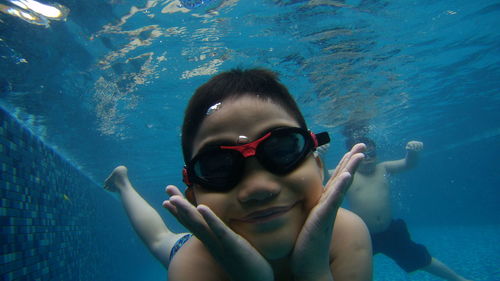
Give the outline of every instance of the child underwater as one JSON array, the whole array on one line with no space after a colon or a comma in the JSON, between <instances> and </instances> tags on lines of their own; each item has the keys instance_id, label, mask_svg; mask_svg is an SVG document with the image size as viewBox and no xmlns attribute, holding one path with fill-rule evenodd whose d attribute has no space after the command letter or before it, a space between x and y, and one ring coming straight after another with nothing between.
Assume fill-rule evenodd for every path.
<instances>
[{"instance_id":1,"label":"child underwater","mask_svg":"<svg viewBox=\"0 0 500 281\"><path fill-rule=\"evenodd\" d=\"M315 149L330 140L326 133L315 134L309 131L300 110L285 86L280 83L275 73L264 69L235 69L215 76L196 90L186 110L182 131L182 146L185 163L183 174L187 188L184 194L174 185L167 186L166 191L171 197L162 204L194 235L184 243L170 261L168 272L170 281L185 280L333 280L340 281L371 280L372 268L370 236L364 223L357 215L340 207L357 166L363 158L364 144L357 144L342 158L329 181L323 187L323 164Z\"/></svg>"}]
</instances>

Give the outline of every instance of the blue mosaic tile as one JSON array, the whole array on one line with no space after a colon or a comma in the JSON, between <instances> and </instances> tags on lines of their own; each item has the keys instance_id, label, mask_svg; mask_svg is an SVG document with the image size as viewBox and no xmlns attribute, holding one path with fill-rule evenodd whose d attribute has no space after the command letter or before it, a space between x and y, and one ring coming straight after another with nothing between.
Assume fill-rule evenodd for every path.
<instances>
[{"instance_id":1,"label":"blue mosaic tile","mask_svg":"<svg viewBox=\"0 0 500 281\"><path fill-rule=\"evenodd\" d=\"M52 149L46 146L0 107L0 240L0 280L11 281L20 280L105 280L102 272L110 272L112 257L110 251L96 238L107 236L97 230L106 228L106 225L98 222L104 222L102 214L107 213L101 209L107 206L101 202L110 199L103 193L97 193L95 184ZM72 198L78 198L78 205L73 203Z\"/></svg>"}]
</instances>

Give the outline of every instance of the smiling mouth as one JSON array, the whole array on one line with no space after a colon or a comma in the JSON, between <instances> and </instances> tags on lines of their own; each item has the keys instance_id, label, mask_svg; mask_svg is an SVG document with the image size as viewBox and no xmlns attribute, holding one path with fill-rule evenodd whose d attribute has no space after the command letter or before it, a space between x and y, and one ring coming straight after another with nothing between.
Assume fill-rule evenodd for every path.
<instances>
[{"instance_id":1,"label":"smiling mouth","mask_svg":"<svg viewBox=\"0 0 500 281\"><path fill-rule=\"evenodd\" d=\"M274 207L258 211L253 212L241 219L236 219L241 222L252 223L263 223L268 222L279 217L280 217L289 211L294 207L296 206L298 202L295 203L288 206L278 207Z\"/></svg>"}]
</instances>

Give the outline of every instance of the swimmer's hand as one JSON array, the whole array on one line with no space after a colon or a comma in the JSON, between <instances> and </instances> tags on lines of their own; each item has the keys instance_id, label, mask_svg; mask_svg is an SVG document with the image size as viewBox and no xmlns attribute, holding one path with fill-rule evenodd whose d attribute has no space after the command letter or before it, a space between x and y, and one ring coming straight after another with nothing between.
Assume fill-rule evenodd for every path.
<instances>
[{"instance_id":1,"label":"swimmer's hand","mask_svg":"<svg viewBox=\"0 0 500 281\"><path fill-rule=\"evenodd\" d=\"M406 146L406 150L410 151L417 152L421 151L423 148L423 143L419 141L409 141Z\"/></svg>"},{"instance_id":2,"label":"swimmer's hand","mask_svg":"<svg viewBox=\"0 0 500 281\"><path fill-rule=\"evenodd\" d=\"M230 276L231 280L242 281L253 281L255 280L270 281L274 280L274 276L273 271L270 265L260 253L245 239L233 231L228 227L211 211L209 207L202 205L194 206L186 200L177 187L171 185L166 187L166 191L170 196L169 200L163 201L163 206L168 210L205 245L212 255Z\"/></svg>"},{"instance_id":3,"label":"swimmer's hand","mask_svg":"<svg viewBox=\"0 0 500 281\"><path fill-rule=\"evenodd\" d=\"M316 148L317 155L318 154L320 157L324 157L326 154L329 148L330 144L328 143L326 144L325 144Z\"/></svg>"},{"instance_id":4,"label":"swimmer's hand","mask_svg":"<svg viewBox=\"0 0 500 281\"><path fill-rule=\"evenodd\" d=\"M334 223L336 218L337 212L342 202L345 193L350 185L352 177L364 156L362 153L367 147L363 144L357 144L347 153L344 156L337 166L325 187L324 191L317 204L311 211L297 239L292 256L292 267L295 280L333 280L330 267L330 246Z\"/></svg>"},{"instance_id":5,"label":"swimmer's hand","mask_svg":"<svg viewBox=\"0 0 500 281\"><path fill-rule=\"evenodd\" d=\"M104 189L112 192L116 192L120 193L125 189L131 186L131 184L128 177L128 171L127 167L123 166L119 166L117 167L116 167L105 181L104 185Z\"/></svg>"}]
</instances>

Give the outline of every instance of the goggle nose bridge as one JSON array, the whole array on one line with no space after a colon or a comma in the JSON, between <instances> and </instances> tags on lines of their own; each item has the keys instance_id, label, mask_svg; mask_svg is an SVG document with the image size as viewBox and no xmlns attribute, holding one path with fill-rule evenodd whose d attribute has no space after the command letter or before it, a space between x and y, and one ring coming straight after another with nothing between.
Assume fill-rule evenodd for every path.
<instances>
[{"instance_id":1,"label":"goggle nose bridge","mask_svg":"<svg viewBox=\"0 0 500 281\"><path fill-rule=\"evenodd\" d=\"M220 146L221 149L225 149L234 150L240 152L243 156L245 158L251 157L256 155L256 151L259 144L271 136L271 132L269 132L262 137L252 142L246 144L234 146Z\"/></svg>"}]
</instances>

